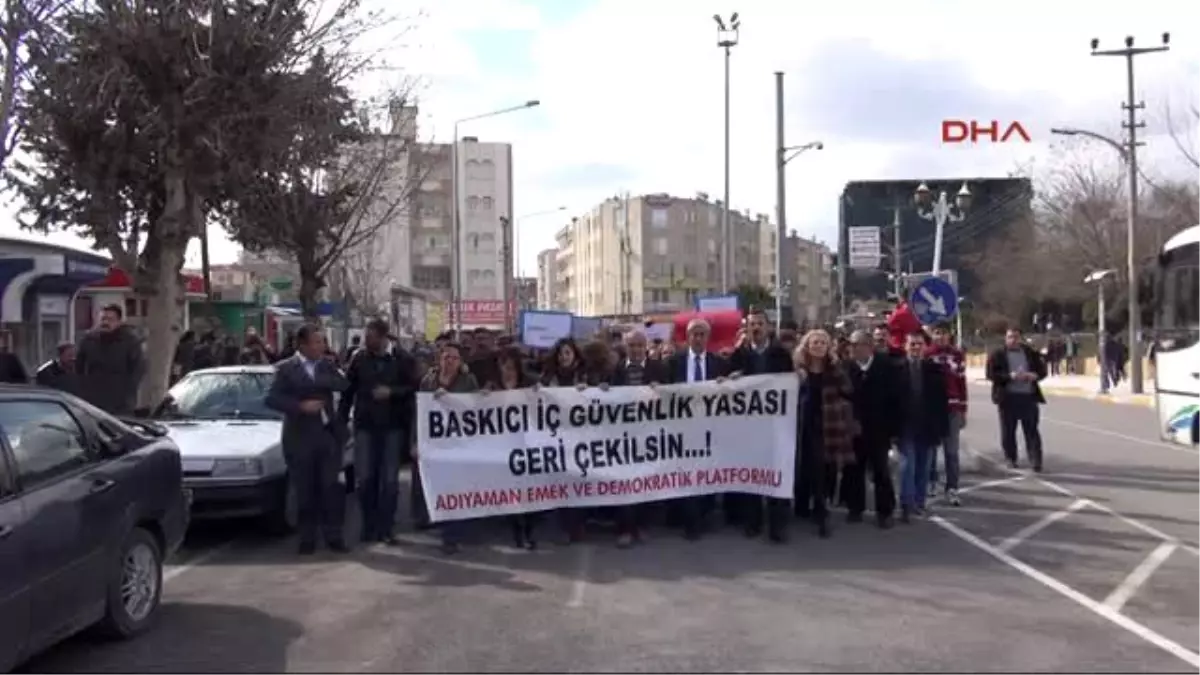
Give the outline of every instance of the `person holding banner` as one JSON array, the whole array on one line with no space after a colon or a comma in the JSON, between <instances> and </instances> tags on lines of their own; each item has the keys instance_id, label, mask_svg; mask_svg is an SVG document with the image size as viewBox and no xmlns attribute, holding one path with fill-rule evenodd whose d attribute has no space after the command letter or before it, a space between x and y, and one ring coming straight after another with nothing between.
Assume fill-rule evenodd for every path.
<instances>
[{"instance_id":1,"label":"person holding banner","mask_svg":"<svg viewBox=\"0 0 1200 675\"><path fill-rule=\"evenodd\" d=\"M462 347L456 343L446 342L439 351L437 367L429 372L421 384L421 391L432 392L435 398L439 398L447 393L476 393L480 388L475 378L465 366ZM443 553L450 555L459 552L464 536L464 521L448 521L440 525ZM414 468L414 485L420 485L419 464L419 447L414 450Z\"/></svg>"},{"instance_id":2,"label":"person holding banner","mask_svg":"<svg viewBox=\"0 0 1200 675\"><path fill-rule=\"evenodd\" d=\"M668 362L668 373L673 383L690 383L725 379L728 373L728 362L707 350L712 328L708 321L702 318L692 318L686 326L687 347L684 351L675 353ZM695 541L702 537L706 515L713 509L714 500L707 497L686 497L676 501L674 505L686 539Z\"/></svg>"},{"instance_id":3,"label":"person holding banner","mask_svg":"<svg viewBox=\"0 0 1200 675\"><path fill-rule=\"evenodd\" d=\"M496 354L495 365L495 379L485 385L482 394L493 390L504 391L529 388L537 384L524 367L524 356L518 348L510 346L501 350ZM514 546L532 551L538 547L535 535L535 527L539 515L535 513L524 513L508 517L512 531Z\"/></svg>"},{"instance_id":4,"label":"person holding banner","mask_svg":"<svg viewBox=\"0 0 1200 675\"><path fill-rule=\"evenodd\" d=\"M558 340L544 362L540 386L557 387L574 387L581 390L588 386L586 365L582 354L575 340L569 337L565 337ZM586 514L573 509L564 509L559 512L560 524L565 531L568 544L582 541L585 533L586 521Z\"/></svg>"},{"instance_id":5,"label":"person holding banner","mask_svg":"<svg viewBox=\"0 0 1200 675\"><path fill-rule=\"evenodd\" d=\"M852 404L852 385L845 371L838 366L829 333L818 328L805 334L794 354L795 367L800 379L800 397L797 424L798 455L796 465L794 509L797 517L814 519L820 538L828 538L830 534L826 472L826 466L845 466L855 462L853 441L859 430Z\"/></svg>"},{"instance_id":6,"label":"person holding banner","mask_svg":"<svg viewBox=\"0 0 1200 675\"><path fill-rule=\"evenodd\" d=\"M649 357L648 348L648 338L643 330L634 328L624 336L626 358L619 363L613 375L612 382L613 386L654 386L668 382L668 375L662 363ZM645 504L633 504L617 508L617 547L626 548L642 541L642 527L645 515Z\"/></svg>"},{"instance_id":7,"label":"person holding banner","mask_svg":"<svg viewBox=\"0 0 1200 675\"><path fill-rule=\"evenodd\" d=\"M791 356L777 341L772 340L768 333L766 313L754 307L748 314L745 338L731 356L730 367L735 374L748 375L790 372L793 368ZM764 509L763 499L756 495L729 493L723 496L726 517L734 524L742 526L747 537L757 537L762 534ZM769 540L780 543L786 539L786 528L788 517L788 504L786 500L766 498L766 517Z\"/></svg>"}]
</instances>

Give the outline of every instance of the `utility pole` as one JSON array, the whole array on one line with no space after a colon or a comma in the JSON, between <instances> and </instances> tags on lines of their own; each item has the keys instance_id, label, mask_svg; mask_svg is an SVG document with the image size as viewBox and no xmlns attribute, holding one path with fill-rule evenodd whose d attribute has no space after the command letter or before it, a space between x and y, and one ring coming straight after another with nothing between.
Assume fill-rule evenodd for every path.
<instances>
[{"instance_id":1,"label":"utility pole","mask_svg":"<svg viewBox=\"0 0 1200 675\"><path fill-rule=\"evenodd\" d=\"M1126 60L1127 100L1121 105L1127 114L1127 119L1122 123L1128 134L1126 149L1128 184L1127 234L1128 312L1129 316L1128 345L1130 360L1131 393L1140 394L1144 391L1142 369L1141 330L1141 313L1138 295L1138 280L1135 238L1138 215L1138 198L1137 129L1145 127L1145 123L1137 120L1137 111L1145 107L1144 102L1136 100L1134 58L1143 54L1169 51L1170 33L1162 33L1162 45L1151 47L1134 47L1134 37L1126 36L1124 49L1099 50L1099 39L1092 39L1091 44L1093 56L1121 56Z\"/></svg>"},{"instance_id":2,"label":"utility pole","mask_svg":"<svg viewBox=\"0 0 1200 675\"><path fill-rule=\"evenodd\" d=\"M776 250L774 271L775 287L776 333L781 330L782 323L783 293L785 288L783 259L786 236L786 178L787 146L785 140L785 120L784 73L776 71L775 76L776 104L776 183L777 215Z\"/></svg>"},{"instance_id":3,"label":"utility pole","mask_svg":"<svg viewBox=\"0 0 1200 675\"><path fill-rule=\"evenodd\" d=\"M510 235L511 231L511 218L501 215L500 220L502 239L501 259L503 271L502 277L503 282L504 323L506 332L512 333L514 329L512 311L513 272L512 267L512 248Z\"/></svg>"},{"instance_id":4,"label":"utility pole","mask_svg":"<svg viewBox=\"0 0 1200 675\"><path fill-rule=\"evenodd\" d=\"M893 218L892 229L893 239L892 252L894 276L894 292L897 297L898 302L904 299L903 288L902 248L901 225L901 207L897 205L893 207Z\"/></svg>"},{"instance_id":5,"label":"utility pole","mask_svg":"<svg viewBox=\"0 0 1200 675\"><path fill-rule=\"evenodd\" d=\"M724 51L724 199L721 230L722 240L721 272L722 292L728 294L733 273L733 252L737 249L731 244L732 235L730 221L731 215L730 192L730 128L731 74L730 69L732 48L738 44L740 29L739 15L735 12L729 18L728 24L719 14L713 17L717 25L717 46Z\"/></svg>"}]
</instances>

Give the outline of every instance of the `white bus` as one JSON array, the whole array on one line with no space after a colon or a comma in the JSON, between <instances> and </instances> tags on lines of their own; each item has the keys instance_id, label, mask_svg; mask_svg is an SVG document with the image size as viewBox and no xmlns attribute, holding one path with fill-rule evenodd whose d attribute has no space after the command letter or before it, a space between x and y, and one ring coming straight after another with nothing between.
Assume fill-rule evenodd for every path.
<instances>
[{"instance_id":1,"label":"white bus","mask_svg":"<svg viewBox=\"0 0 1200 675\"><path fill-rule=\"evenodd\" d=\"M1155 341L1154 346L1155 400L1161 434L1164 440L1185 445L1198 444L1198 415L1200 411L1200 224L1176 234L1165 245L1158 260L1157 285L1155 296Z\"/></svg>"}]
</instances>

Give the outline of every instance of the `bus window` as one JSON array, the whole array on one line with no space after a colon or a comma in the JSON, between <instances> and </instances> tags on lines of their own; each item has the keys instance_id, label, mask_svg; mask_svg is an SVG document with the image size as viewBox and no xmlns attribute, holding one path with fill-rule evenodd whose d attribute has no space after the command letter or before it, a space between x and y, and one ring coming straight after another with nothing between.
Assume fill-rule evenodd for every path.
<instances>
[{"instance_id":1,"label":"bus window","mask_svg":"<svg viewBox=\"0 0 1200 675\"><path fill-rule=\"evenodd\" d=\"M1162 269L1161 285L1162 293L1156 317L1157 352L1173 351L1193 346L1200 337L1200 264L1197 260L1196 248L1194 244L1171 252Z\"/></svg>"}]
</instances>

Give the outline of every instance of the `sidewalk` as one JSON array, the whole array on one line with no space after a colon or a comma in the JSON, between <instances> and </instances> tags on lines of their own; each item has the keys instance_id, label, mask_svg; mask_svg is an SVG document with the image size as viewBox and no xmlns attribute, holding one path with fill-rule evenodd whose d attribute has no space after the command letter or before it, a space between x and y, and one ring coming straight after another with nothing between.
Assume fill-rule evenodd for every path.
<instances>
[{"instance_id":1,"label":"sidewalk","mask_svg":"<svg viewBox=\"0 0 1200 675\"><path fill-rule=\"evenodd\" d=\"M1099 376L1069 375L1050 376L1039 384L1046 395L1056 395L1099 400L1113 403L1154 407L1154 382L1147 382L1143 394L1130 394L1128 381L1123 381L1119 386L1111 388L1109 394L1100 394ZM984 368L968 368L968 381L980 384L987 384Z\"/></svg>"}]
</instances>

